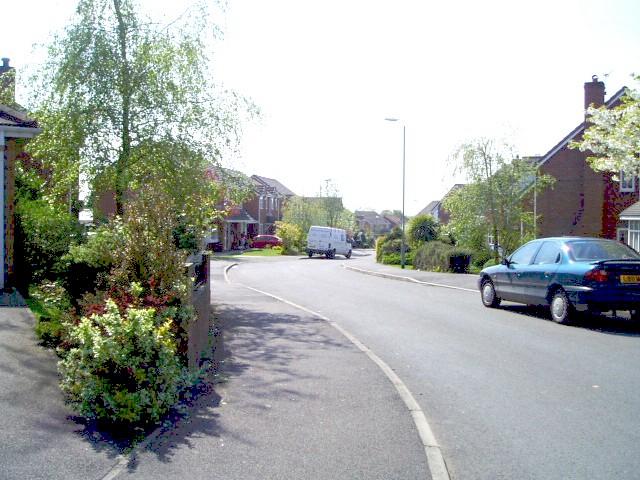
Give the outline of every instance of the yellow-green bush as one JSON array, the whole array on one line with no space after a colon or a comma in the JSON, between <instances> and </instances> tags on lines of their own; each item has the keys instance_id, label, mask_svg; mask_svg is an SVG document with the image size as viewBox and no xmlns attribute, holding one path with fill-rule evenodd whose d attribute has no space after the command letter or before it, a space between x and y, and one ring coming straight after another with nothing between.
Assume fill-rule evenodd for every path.
<instances>
[{"instance_id":1,"label":"yellow-green bush","mask_svg":"<svg viewBox=\"0 0 640 480\"><path fill-rule=\"evenodd\" d=\"M291 223L281 222L276 222L276 234L281 238L283 243L282 248L282 254L287 255L296 255L303 249L304 239L304 233L299 226Z\"/></svg>"},{"instance_id":2,"label":"yellow-green bush","mask_svg":"<svg viewBox=\"0 0 640 480\"><path fill-rule=\"evenodd\" d=\"M70 338L77 346L71 349L59 364L61 387L70 403L80 414L90 418L121 424L142 425L157 422L177 401L181 390L185 384L185 374L176 354L176 346L171 333L172 318L159 318L153 308L130 308L122 316L113 300L107 300L105 313L101 315L95 314L90 317L83 317L79 324L70 327Z\"/></svg>"}]
</instances>

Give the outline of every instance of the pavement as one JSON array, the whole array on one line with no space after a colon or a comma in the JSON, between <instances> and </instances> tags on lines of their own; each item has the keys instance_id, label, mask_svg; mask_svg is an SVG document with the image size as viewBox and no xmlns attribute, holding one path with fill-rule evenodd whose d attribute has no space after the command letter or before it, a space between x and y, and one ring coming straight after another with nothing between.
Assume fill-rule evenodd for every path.
<instances>
[{"instance_id":1,"label":"pavement","mask_svg":"<svg viewBox=\"0 0 640 480\"><path fill-rule=\"evenodd\" d=\"M0 312L0 405L1 417L0 454L0 478L8 480L19 479L101 479L108 473L116 462L124 447L112 442L78 418L66 407L58 385L57 358L54 352L38 346L34 331L35 319L27 308L1 307Z\"/></svg>"},{"instance_id":2,"label":"pavement","mask_svg":"<svg viewBox=\"0 0 640 480\"><path fill-rule=\"evenodd\" d=\"M384 265L375 262L375 250L353 250L354 257L362 257L362 261L358 262L357 266L350 265L347 259L343 264L344 268L366 274L374 275L404 281L415 281L436 286L452 287L476 291L478 291L478 286L477 284L479 276L476 274L459 274L436 272L431 272L407 269L402 269L396 266Z\"/></svg>"},{"instance_id":3,"label":"pavement","mask_svg":"<svg viewBox=\"0 0 640 480\"><path fill-rule=\"evenodd\" d=\"M118 440L76 417L66 406L59 389L55 353L38 346L33 330L34 320L27 308L0 308L0 406L3 412L3 434L0 443L0 479L94 479L98 480L175 478L206 479L215 478L232 479L431 479L423 445L412 419L394 387L371 360L331 325L313 315L236 284L225 284L222 271L230 262L212 262L212 296L218 324L222 331L215 355L219 372L201 387L199 394L131 451L129 442Z\"/></svg>"}]
</instances>

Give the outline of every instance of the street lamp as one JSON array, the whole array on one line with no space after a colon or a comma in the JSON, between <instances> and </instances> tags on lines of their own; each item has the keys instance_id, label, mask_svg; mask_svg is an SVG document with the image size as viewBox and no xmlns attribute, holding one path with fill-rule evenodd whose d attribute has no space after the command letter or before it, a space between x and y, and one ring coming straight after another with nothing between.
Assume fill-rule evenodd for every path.
<instances>
[{"instance_id":1,"label":"street lamp","mask_svg":"<svg viewBox=\"0 0 640 480\"><path fill-rule=\"evenodd\" d=\"M403 146L402 169L402 216L401 220L402 228L401 251L401 268L404 269L405 267L405 203L405 157L406 135L406 126L403 122ZM386 121L395 122L401 119L395 118L385 118Z\"/></svg>"}]
</instances>

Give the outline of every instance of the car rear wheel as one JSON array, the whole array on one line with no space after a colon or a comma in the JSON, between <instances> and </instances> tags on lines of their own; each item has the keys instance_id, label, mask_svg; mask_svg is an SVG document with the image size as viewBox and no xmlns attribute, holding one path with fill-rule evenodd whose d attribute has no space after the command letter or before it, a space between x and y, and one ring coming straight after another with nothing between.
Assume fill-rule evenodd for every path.
<instances>
[{"instance_id":1,"label":"car rear wheel","mask_svg":"<svg viewBox=\"0 0 640 480\"><path fill-rule=\"evenodd\" d=\"M551 318L555 322L561 324L567 324L571 320L573 313L573 308L564 290L560 289L555 292L551 300L550 307Z\"/></svg>"},{"instance_id":2,"label":"car rear wheel","mask_svg":"<svg viewBox=\"0 0 640 480\"><path fill-rule=\"evenodd\" d=\"M491 280L484 280L481 287L481 294L482 302L485 307L494 308L498 307L501 303L501 299L497 295L493 284Z\"/></svg>"},{"instance_id":3,"label":"car rear wheel","mask_svg":"<svg viewBox=\"0 0 640 480\"><path fill-rule=\"evenodd\" d=\"M309 251L307 253L309 258L312 258L313 254L313 252Z\"/></svg>"}]
</instances>

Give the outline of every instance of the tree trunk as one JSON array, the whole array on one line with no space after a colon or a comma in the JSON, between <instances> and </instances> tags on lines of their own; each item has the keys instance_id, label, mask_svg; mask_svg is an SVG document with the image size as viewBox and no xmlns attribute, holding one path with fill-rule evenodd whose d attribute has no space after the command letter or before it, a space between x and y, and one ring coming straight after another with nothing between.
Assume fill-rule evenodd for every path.
<instances>
[{"instance_id":1,"label":"tree trunk","mask_svg":"<svg viewBox=\"0 0 640 480\"><path fill-rule=\"evenodd\" d=\"M126 188L126 183L125 178L130 158L131 150L130 121L131 94L130 75L127 54L127 28L121 10L121 0L113 0L114 4L114 8L118 23L118 32L121 61L120 81L119 90L122 100L121 135L121 149L115 167L116 172L115 185L115 195L116 211L119 216L123 215L124 211L124 196Z\"/></svg>"}]
</instances>

